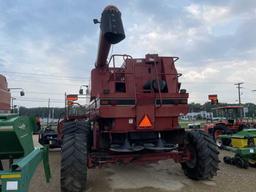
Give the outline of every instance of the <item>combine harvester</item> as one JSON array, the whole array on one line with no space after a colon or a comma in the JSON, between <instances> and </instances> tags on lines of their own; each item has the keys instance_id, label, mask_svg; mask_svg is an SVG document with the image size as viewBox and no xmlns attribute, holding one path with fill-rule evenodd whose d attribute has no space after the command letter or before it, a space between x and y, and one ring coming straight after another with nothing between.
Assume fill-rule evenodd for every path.
<instances>
[{"instance_id":1,"label":"combine harvester","mask_svg":"<svg viewBox=\"0 0 256 192\"><path fill-rule=\"evenodd\" d=\"M0 75L0 112L1 110L0 119L0 192L28 192L29 184L35 170L39 163L43 161L46 179L48 183L51 176L48 161L48 148L44 147L36 148L33 143L32 134L34 125L29 117L25 117L10 113L10 100L11 96L9 91L7 87L7 82L4 76Z\"/></svg>"},{"instance_id":2,"label":"combine harvester","mask_svg":"<svg viewBox=\"0 0 256 192\"><path fill-rule=\"evenodd\" d=\"M217 174L219 160L217 148L211 136L202 131L191 131L187 132L179 126L178 118L181 113L185 115L188 111L188 103L187 105L188 94L185 89L180 89L181 84L177 79L182 75L177 72L175 66L178 57L165 56L165 57L154 54L149 54L142 58L133 58L128 55L112 55L107 62L107 58L112 44L116 44L123 40L125 37L120 11L114 6L107 6L102 13L101 20L94 19L94 23L100 23L100 36L98 54L95 67L91 72L91 80L90 103L84 114L75 116L67 114L58 129L58 138L62 139L61 182L61 192L83 192L86 188L87 169L92 168L99 167L105 164L115 163L121 163L125 164L134 163L141 163L145 164L167 159L173 159L182 165L185 175L194 180L203 180L210 179ZM118 56L123 62L121 67L117 67Z\"/></svg>"}]
</instances>

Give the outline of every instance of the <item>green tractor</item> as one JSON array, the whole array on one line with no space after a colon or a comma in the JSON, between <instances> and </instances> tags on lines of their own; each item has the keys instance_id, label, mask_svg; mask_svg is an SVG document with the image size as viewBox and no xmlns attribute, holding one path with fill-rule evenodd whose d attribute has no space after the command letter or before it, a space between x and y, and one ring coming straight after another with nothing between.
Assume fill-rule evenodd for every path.
<instances>
[{"instance_id":1,"label":"green tractor","mask_svg":"<svg viewBox=\"0 0 256 192\"><path fill-rule=\"evenodd\" d=\"M231 135L221 135L217 138L221 144L221 148L225 150L233 152L235 154L234 157L225 156L223 160L224 160L225 163L235 165L238 167L243 168L247 168L250 166L256 167L256 129L243 129L243 130Z\"/></svg>"}]
</instances>

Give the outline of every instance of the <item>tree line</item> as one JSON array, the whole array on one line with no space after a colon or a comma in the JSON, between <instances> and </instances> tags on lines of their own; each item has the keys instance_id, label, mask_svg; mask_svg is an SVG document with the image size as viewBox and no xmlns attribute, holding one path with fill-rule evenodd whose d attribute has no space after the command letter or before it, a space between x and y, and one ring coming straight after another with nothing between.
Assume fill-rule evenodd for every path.
<instances>
[{"instance_id":1,"label":"tree line","mask_svg":"<svg viewBox=\"0 0 256 192\"><path fill-rule=\"evenodd\" d=\"M50 116L50 118L58 119L65 111L65 108L54 108L40 107L32 108L20 107L19 109L19 113L20 115L29 116L37 116L42 118L46 118Z\"/></svg>"}]
</instances>

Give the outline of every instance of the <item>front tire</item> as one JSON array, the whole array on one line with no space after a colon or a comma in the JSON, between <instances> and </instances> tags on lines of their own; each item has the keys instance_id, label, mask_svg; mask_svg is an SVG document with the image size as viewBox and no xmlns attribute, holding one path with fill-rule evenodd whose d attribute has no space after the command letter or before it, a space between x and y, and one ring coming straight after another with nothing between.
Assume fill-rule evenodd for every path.
<instances>
[{"instance_id":1,"label":"front tire","mask_svg":"<svg viewBox=\"0 0 256 192\"><path fill-rule=\"evenodd\" d=\"M65 122L63 132L64 133L62 149L61 170L61 192L81 192L85 191L86 187L87 171L87 131L88 129L85 121L74 121L70 122Z\"/></svg>"},{"instance_id":2,"label":"front tire","mask_svg":"<svg viewBox=\"0 0 256 192\"><path fill-rule=\"evenodd\" d=\"M212 178L217 175L218 165L220 161L219 160L218 156L219 152L218 153L217 147L211 136L210 136L206 133L202 131L191 131L186 133L186 146L187 148L190 152L192 156L192 159L183 163L181 163L182 167L183 170L186 176L194 180L207 180Z\"/></svg>"},{"instance_id":3,"label":"front tire","mask_svg":"<svg viewBox=\"0 0 256 192\"><path fill-rule=\"evenodd\" d=\"M228 134L229 132L227 127L223 125L216 125L218 126L214 127L212 136L213 136L214 141L215 139L216 144L218 147L218 148L222 149L224 145L225 146L229 146L231 144L231 140L229 139L223 139L218 136L225 134Z\"/></svg>"}]
</instances>

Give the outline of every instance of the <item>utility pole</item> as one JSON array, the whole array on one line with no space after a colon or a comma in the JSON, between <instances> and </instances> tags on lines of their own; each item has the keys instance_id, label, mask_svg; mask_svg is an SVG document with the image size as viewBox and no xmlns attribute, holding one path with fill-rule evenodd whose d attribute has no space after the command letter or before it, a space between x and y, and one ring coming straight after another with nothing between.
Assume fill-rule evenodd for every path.
<instances>
[{"instance_id":1,"label":"utility pole","mask_svg":"<svg viewBox=\"0 0 256 192\"><path fill-rule=\"evenodd\" d=\"M14 112L14 101L16 98L15 97L11 97L11 110L13 114Z\"/></svg>"},{"instance_id":2,"label":"utility pole","mask_svg":"<svg viewBox=\"0 0 256 192\"><path fill-rule=\"evenodd\" d=\"M48 113L47 124L47 128L49 124L50 114L50 97L48 100Z\"/></svg>"},{"instance_id":3,"label":"utility pole","mask_svg":"<svg viewBox=\"0 0 256 192\"><path fill-rule=\"evenodd\" d=\"M252 114L252 119L254 122L255 113L254 111ZM256 90L252 90L252 92L256 92Z\"/></svg>"},{"instance_id":4,"label":"utility pole","mask_svg":"<svg viewBox=\"0 0 256 192\"><path fill-rule=\"evenodd\" d=\"M242 87L241 88L241 84L245 84L242 82L240 82L233 85L237 85L237 87L236 87L238 90L238 97L239 105L241 105L241 91L240 91Z\"/></svg>"}]
</instances>

